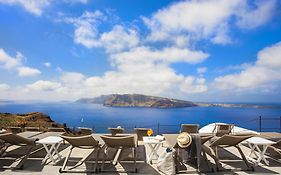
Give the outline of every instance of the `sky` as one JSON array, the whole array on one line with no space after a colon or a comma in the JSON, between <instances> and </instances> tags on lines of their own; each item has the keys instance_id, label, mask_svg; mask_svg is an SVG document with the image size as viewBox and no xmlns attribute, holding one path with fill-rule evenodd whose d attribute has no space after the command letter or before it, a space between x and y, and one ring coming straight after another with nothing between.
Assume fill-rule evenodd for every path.
<instances>
[{"instance_id":1,"label":"sky","mask_svg":"<svg viewBox=\"0 0 281 175\"><path fill-rule=\"evenodd\" d=\"M63 0L59 1L51 0L0 0L0 99L11 100L34 100L51 101L74 100L94 97L104 94L116 93L121 94L134 93L175 98L200 102L281 102L281 1L277 0L188 0L184 1L158 0Z\"/></svg>"}]
</instances>

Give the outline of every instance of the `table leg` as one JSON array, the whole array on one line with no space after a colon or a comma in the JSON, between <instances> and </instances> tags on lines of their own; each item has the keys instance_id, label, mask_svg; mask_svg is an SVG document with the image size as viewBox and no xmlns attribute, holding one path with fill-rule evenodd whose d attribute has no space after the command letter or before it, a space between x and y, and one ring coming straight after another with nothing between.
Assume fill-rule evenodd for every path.
<instances>
[{"instance_id":1,"label":"table leg","mask_svg":"<svg viewBox=\"0 0 281 175\"><path fill-rule=\"evenodd\" d=\"M151 146L153 145L149 143L148 146L149 146L151 151L148 157L147 163L148 162L152 163L153 156L156 156L158 159L159 155L157 153L158 148L159 150L160 144L154 144L154 146Z\"/></svg>"},{"instance_id":2,"label":"table leg","mask_svg":"<svg viewBox=\"0 0 281 175\"><path fill-rule=\"evenodd\" d=\"M57 155L59 160L63 159L61 158L63 157L59 154L58 149L60 146L62 142L61 142L57 143L57 144L54 149L53 156Z\"/></svg>"},{"instance_id":3,"label":"table leg","mask_svg":"<svg viewBox=\"0 0 281 175\"><path fill-rule=\"evenodd\" d=\"M265 157L265 153L268 147L268 145L264 145L261 147L263 147L261 151L260 149L257 145L256 148L259 153L259 156L256 162L257 166L261 161L262 159L266 165L269 165L269 163L266 159Z\"/></svg>"},{"instance_id":4,"label":"table leg","mask_svg":"<svg viewBox=\"0 0 281 175\"><path fill-rule=\"evenodd\" d=\"M261 157L263 161L264 161L267 166L269 165L269 161L267 161L265 157L265 153L268 147L268 145L263 145L263 150L261 152Z\"/></svg>"},{"instance_id":5,"label":"table leg","mask_svg":"<svg viewBox=\"0 0 281 175\"><path fill-rule=\"evenodd\" d=\"M50 158L54 165L55 164L56 164L54 157L56 155L57 155L59 160L63 159L61 158L63 157L59 154L58 149L61 143L60 141L59 143L50 145L50 147L49 149L47 144L43 144L44 147L47 153L45 157L42 161L42 164L46 163L47 159Z\"/></svg>"},{"instance_id":6,"label":"table leg","mask_svg":"<svg viewBox=\"0 0 281 175\"><path fill-rule=\"evenodd\" d=\"M149 148L150 146L150 151L151 151L148 157L148 158L147 162L151 162L149 163L152 164L152 162L154 151L154 146L156 145L152 146L152 144L148 144Z\"/></svg>"},{"instance_id":7,"label":"table leg","mask_svg":"<svg viewBox=\"0 0 281 175\"><path fill-rule=\"evenodd\" d=\"M50 149L49 150L48 145L44 144L43 145L47 153L45 157L42 161L42 164L44 164L49 157L54 164L55 162L55 161L52 155L52 152L50 152L54 149L55 145L55 144L50 145Z\"/></svg>"},{"instance_id":8,"label":"table leg","mask_svg":"<svg viewBox=\"0 0 281 175\"><path fill-rule=\"evenodd\" d=\"M256 145L249 143L248 144L251 150L248 156L248 157L252 157L251 156L253 153L257 159L259 157L256 152L255 149Z\"/></svg>"}]
</instances>

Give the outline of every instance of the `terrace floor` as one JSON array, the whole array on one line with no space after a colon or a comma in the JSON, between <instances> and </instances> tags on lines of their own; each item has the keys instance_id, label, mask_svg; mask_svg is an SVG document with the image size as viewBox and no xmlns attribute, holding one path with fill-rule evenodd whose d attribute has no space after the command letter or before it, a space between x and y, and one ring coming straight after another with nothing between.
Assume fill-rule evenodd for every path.
<instances>
[{"instance_id":1,"label":"terrace floor","mask_svg":"<svg viewBox=\"0 0 281 175\"><path fill-rule=\"evenodd\" d=\"M219 150L220 158L232 160L223 163L223 168L228 169L232 169L231 171L227 170L221 172L209 173L200 173L203 174L253 174L281 174L281 159L274 159L266 156L269 162L269 166L262 164L255 166L255 171L249 171L237 170L240 169L245 169L246 167L243 161L241 161L239 152L234 148L228 148L225 150ZM61 145L59 150L61 155L63 156L63 160L54 165L47 161L47 164L41 166L41 161L44 157L46 153L44 149L29 158L25 164L23 170L12 171L10 170L0 170L0 174L7 175L11 174L15 175L22 174L30 174L35 175L40 174L49 175L60 174L59 171L68 152L70 148L69 144ZM158 174L162 174L157 169L156 164L156 160L151 164L145 163L145 151L151 151L148 147L141 144L138 149L137 153L138 161L137 166L138 170L138 174L148 175L149 174L157 175ZM184 166L180 174L199 174L194 167L187 164L185 168ZM76 157L78 159L90 153L86 150L74 149L73 152L72 157ZM119 163L116 167L119 171L129 169L133 167L128 163L120 165ZM243 144L241 147L245 155L248 155L250 151L250 148ZM263 133L262 135L275 137L279 137L281 134L277 133ZM163 153L166 147L160 147L159 154ZM100 174L130 174L130 173L121 173L97 173ZM89 168L89 164L85 165L83 164L80 168ZM0 164L4 163L8 160L0 160ZM70 173L73 175L79 174L79 175L84 173ZM212 159L208 157L208 158L212 163ZM11 149L15 149L15 147L11 147ZM132 175L137 173L131 173ZM108 168L113 168L112 166Z\"/></svg>"}]
</instances>

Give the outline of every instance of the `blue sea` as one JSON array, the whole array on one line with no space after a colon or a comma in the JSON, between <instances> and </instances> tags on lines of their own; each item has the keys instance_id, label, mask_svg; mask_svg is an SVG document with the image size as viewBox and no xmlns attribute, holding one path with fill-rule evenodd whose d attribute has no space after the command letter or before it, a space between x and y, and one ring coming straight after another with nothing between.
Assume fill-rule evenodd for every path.
<instances>
[{"instance_id":1,"label":"blue sea","mask_svg":"<svg viewBox=\"0 0 281 175\"><path fill-rule=\"evenodd\" d=\"M17 113L40 112L47 114L55 121L61 123L66 123L68 127L72 128L83 127L88 127L92 128L97 132L107 132L107 128L110 127L122 126L128 131L132 131L134 127L149 127L154 129L156 133L167 133L178 132L182 123L195 123L200 125L201 127L210 123L218 122L231 123L243 127L259 131L260 127L259 116L262 116L262 131L280 131L280 124L281 108L234 108L212 107L201 107L179 108L168 109L148 108L110 107L106 107L101 105L93 104L69 103L70 102L58 103L1 103L0 105L0 112Z\"/></svg>"}]
</instances>

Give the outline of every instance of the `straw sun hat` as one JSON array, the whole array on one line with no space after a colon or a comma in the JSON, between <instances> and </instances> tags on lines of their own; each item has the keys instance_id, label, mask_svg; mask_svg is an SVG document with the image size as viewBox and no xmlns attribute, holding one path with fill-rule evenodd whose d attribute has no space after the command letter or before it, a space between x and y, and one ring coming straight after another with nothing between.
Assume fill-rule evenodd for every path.
<instances>
[{"instance_id":1,"label":"straw sun hat","mask_svg":"<svg viewBox=\"0 0 281 175\"><path fill-rule=\"evenodd\" d=\"M181 148L185 148L189 146L192 142L192 139L190 135L186 132L183 132L179 134L177 138L177 142L178 144Z\"/></svg>"}]
</instances>

